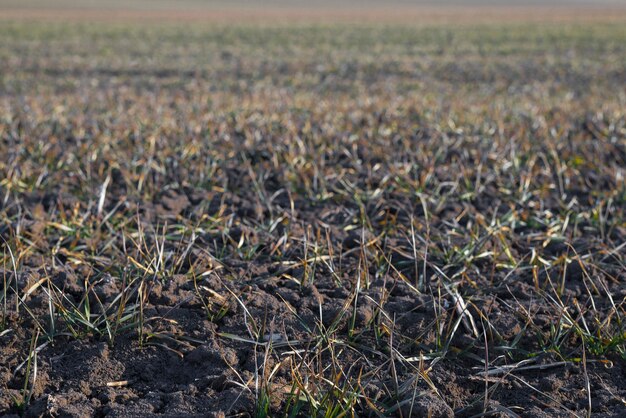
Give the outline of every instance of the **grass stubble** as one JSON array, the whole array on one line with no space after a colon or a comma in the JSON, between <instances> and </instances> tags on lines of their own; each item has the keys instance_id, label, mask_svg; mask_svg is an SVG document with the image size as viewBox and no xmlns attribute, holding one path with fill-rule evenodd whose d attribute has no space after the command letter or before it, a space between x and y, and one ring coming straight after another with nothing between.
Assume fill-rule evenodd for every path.
<instances>
[{"instance_id":1,"label":"grass stubble","mask_svg":"<svg viewBox=\"0 0 626 418\"><path fill-rule=\"evenodd\" d=\"M2 291L0 295L0 412L32 416L65 412L125 416L139 413L280 416L617 416L626 409L624 304L626 271L626 118L626 30L617 23L449 26L328 25L232 26L3 22L0 32L0 215ZM62 368L75 367L72 377Z\"/></svg>"}]
</instances>

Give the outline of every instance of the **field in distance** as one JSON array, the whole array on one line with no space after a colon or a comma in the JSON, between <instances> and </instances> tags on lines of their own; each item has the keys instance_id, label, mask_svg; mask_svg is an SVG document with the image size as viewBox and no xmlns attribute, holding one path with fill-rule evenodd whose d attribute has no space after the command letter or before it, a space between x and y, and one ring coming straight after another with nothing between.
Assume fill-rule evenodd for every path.
<instances>
[{"instance_id":1,"label":"field in distance","mask_svg":"<svg viewBox=\"0 0 626 418\"><path fill-rule=\"evenodd\" d=\"M526 6L522 14L511 15L512 7L466 6L474 17L444 7L399 5L391 12L371 5L355 12L345 3L335 10L271 7L264 14L186 0L187 11L171 12L164 2L102 7L62 1L47 9L42 2L0 2L0 414L30 416L433 416L620 417L626 407L626 329L623 321L626 292L626 30L619 2L602 7Z\"/></svg>"},{"instance_id":2,"label":"field in distance","mask_svg":"<svg viewBox=\"0 0 626 418\"><path fill-rule=\"evenodd\" d=\"M429 25L440 23L461 24L520 22L626 22L626 0L608 0L588 1L584 0L518 1L494 0L442 0L438 1L416 0L393 0L382 3L374 0L322 0L310 1L276 0L263 1L245 0L223 1L183 0L174 2L166 0L137 0L125 1L119 0L97 1L63 0L0 0L0 20L76 21L154 21L158 22L173 21L216 23L249 23L340 22L344 23L373 22L393 24L402 23Z\"/></svg>"}]
</instances>

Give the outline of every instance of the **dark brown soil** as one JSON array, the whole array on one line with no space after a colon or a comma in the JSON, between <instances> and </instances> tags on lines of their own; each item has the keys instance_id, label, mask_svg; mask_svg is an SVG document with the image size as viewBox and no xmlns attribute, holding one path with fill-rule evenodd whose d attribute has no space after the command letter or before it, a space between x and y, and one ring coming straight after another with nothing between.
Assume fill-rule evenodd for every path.
<instances>
[{"instance_id":1,"label":"dark brown soil","mask_svg":"<svg viewBox=\"0 0 626 418\"><path fill-rule=\"evenodd\" d=\"M87 335L80 339L60 335L49 343L40 335L38 344L45 343L37 355L37 374L31 402L24 416L213 416L251 414L256 410L255 377L272 369L274 391L289 386L299 358L284 354L300 348L319 355L311 338L323 329L334 328L333 336L346 342L345 348L334 354L336 362L351 373L375 370L364 384L366 393L376 401L388 396L389 387L396 378L401 384L415 379L420 355L435 349L432 323L437 320L433 306L454 306L439 284L431 281L427 290L419 295L396 275L373 275L367 289L361 289L354 303L354 284L339 286L330 274L317 273L314 283L300 285L291 278L303 275L303 269L277 268L274 263L255 261L226 263L218 270L194 281L184 274L146 280L148 290L144 313L146 320L143 333L154 335L141 343L136 332L121 333L112 344ZM463 322L450 344L446 357L428 367L428 378L436 383L437 393L423 379L413 387L415 398L394 410L403 416L472 416L486 410L505 417L513 411L523 416L544 417L584 415L589 406L587 387L592 388L591 409L602 416L624 416L626 392L624 361L617 355L610 354L583 364L566 360L545 350L528 364L545 367L483 378L480 358L504 365L515 362L503 348L521 336L515 352L541 353L542 349L529 326L528 312L533 313L534 327L554 323L555 308L538 298L532 282L521 274L497 287L485 280L462 288L476 319L481 311L492 324L488 329L479 323L481 335L477 340ZM0 411L17 413L14 400L20 398L24 382L24 367L15 372L30 344L32 321L10 318L1 341L0 386L5 388L0 397ZM51 280L77 301L84 291L85 272L67 266ZM169 191L155 207L160 219L175 218L183 211L193 208L188 197ZM211 323L201 302L195 286L225 296L227 314ZM406 358L415 358L408 363L399 360L392 373L388 341L376 341L372 327L385 325L393 328L394 348ZM109 275L95 286L93 292L106 307L121 291L119 279ZM581 273L574 268L567 278L566 300L586 298ZM245 326L251 319L264 326L264 336L257 345L224 337L230 334L250 339ZM372 239L371 233L337 233L348 254L353 248L368 251L360 246L359 238ZM27 303L33 315L44 318L47 301L40 292L33 292ZM18 282L26 288L41 276L55 272L24 268ZM606 282L615 301L624 299L623 272L617 272L618 283ZM254 233L247 228L236 228L231 231L233 241ZM489 388L489 401L470 402ZM456 313L449 307L438 319L449 325L447 317ZM343 263L357 262L359 257L346 254ZM198 248L202 248L208 237L199 237ZM227 271L237 280L225 280L223 272ZM303 208L300 216L306 219L310 210ZM346 313L345 306L356 306L353 319L351 309ZM322 363L330 361L322 351ZM266 343L270 335L276 346ZM4 273L13 281L10 271Z\"/></svg>"}]
</instances>

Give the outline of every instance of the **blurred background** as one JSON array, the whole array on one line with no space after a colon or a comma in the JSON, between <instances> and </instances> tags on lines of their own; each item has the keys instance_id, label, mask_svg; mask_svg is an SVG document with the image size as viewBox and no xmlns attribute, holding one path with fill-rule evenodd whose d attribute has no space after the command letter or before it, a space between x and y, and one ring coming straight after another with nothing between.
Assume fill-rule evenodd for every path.
<instances>
[{"instance_id":1,"label":"blurred background","mask_svg":"<svg viewBox=\"0 0 626 418\"><path fill-rule=\"evenodd\" d=\"M624 14L626 10L626 0L526 0L522 1L506 0L395 0L382 2L370 0L318 0L314 1L294 0L180 0L176 1L158 0L110 0L104 1L82 0L0 0L0 18L16 19L22 18L109 19L138 19L220 21L263 20L281 21L306 20L330 20L369 21L384 20L420 22L463 20L478 21L507 19L540 21L551 20L568 20L573 18L585 20L615 18Z\"/></svg>"}]
</instances>

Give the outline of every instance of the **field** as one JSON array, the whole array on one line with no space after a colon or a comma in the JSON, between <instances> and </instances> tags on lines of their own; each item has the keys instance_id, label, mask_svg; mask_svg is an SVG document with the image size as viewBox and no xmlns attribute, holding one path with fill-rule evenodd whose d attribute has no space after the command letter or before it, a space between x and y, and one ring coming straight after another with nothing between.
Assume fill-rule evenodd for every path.
<instances>
[{"instance_id":1,"label":"field","mask_svg":"<svg viewBox=\"0 0 626 418\"><path fill-rule=\"evenodd\" d=\"M244 416L621 417L626 411L626 22L624 13L567 13L550 21L540 12L506 22L436 19L413 23L397 15L364 23L287 17L289 21L228 23L228 12L209 24L189 13L163 22L159 11L149 19L94 18L87 9L60 20L59 15L8 9L0 28L0 414L28 416Z\"/></svg>"}]
</instances>

